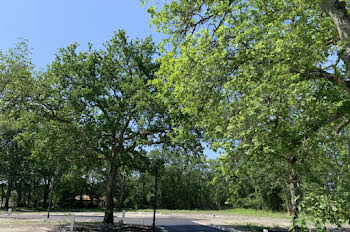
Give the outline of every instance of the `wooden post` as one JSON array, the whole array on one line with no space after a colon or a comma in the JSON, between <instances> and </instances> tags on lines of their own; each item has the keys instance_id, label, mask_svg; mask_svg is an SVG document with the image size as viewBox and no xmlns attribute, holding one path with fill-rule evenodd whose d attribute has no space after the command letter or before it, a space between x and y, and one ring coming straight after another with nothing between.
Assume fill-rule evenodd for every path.
<instances>
[{"instance_id":1,"label":"wooden post","mask_svg":"<svg viewBox=\"0 0 350 232\"><path fill-rule=\"evenodd\" d=\"M70 229L71 232L74 231L75 218L74 214L71 218Z\"/></svg>"}]
</instances>

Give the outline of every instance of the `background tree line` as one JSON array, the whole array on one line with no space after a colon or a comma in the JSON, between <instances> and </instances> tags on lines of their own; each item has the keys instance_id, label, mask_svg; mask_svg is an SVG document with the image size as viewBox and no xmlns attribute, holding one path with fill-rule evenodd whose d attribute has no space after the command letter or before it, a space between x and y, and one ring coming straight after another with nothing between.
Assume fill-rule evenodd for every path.
<instances>
[{"instance_id":1,"label":"background tree line","mask_svg":"<svg viewBox=\"0 0 350 232\"><path fill-rule=\"evenodd\" d=\"M180 154L163 152L168 156L160 168L158 207L168 209L210 209L214 210L232 207L261 209L277 211L288 211L288 195L282 187L280 182L275 181L279 178L282 182L282 177L274 176L269 170L259 167L249 171L251 172L260 171L256 174L244 172L229 178L222 172L222 164L219 160L207 159L203 156L196 157ZM62 171L58 174L50 172L48 164L40 158L36 158L25 152L13 140L16 133L12 132L12 137L1 136L2 146L1 161L3 168L1 172L2 191L1 196L3 203L3 207L7 208L10 197L15 207L43 208L47 209L52 181L55 181L54 186L52 204L57 208L77 209L84 208L101 208L107 183L107 177L108 163L91 164L88 168L79 164L67 165L59 165ZM154 173L148 168L131 167L123 165L118 168L115 197L117 209L152 209L154 197ZM162 153L158 150L150 151L150 156L155 153ZM80 197L88 196L89 200ZM56 174L56 180L52 179Z\"/></svg>"}]
</instances>

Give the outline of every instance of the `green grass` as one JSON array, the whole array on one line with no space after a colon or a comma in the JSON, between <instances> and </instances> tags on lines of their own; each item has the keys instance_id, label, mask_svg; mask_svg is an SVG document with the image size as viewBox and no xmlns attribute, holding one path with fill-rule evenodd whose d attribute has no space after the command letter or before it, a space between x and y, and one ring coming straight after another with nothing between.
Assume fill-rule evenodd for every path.
<instances>
[{"instance_id":1,"label":"green grass","mask_svg":"<svg viewBox=\"0 0 350 232\"><path fill-rule=\"evenodd\" d=\"M158 209L157 212L167 214L177 213L190 214L198 214L233 215L238 215L254 217L276 218L285 219L291 219L293 217L284 212L275 212L264 210L246 209L238 208L233 209L215 210L178 210ZM83 212L103 212L104 210L100 208L96 209L61 209L58 208L49 210L53 213L58 212L68 213ZM30 212L48 212L44 209L28 209L22 208L23 211ZM125 211L136 212L153 212L153 209L146 209L136 210L130 209ZM115 213L121 212L116 210L115 210ZM21 212L20 208L17 212Z\"/></svg>"},{"instance_id":2,"label":"green grass","mask_svg":"<svg viewBox=\"0 0 350 232\"><path fill-rule=\"evenodd\" d=\"M233 215L240 215L256 217L280 218L283 219L292 219L292 216L288 215L287 213L281 212L275 212L263 210L246 209L238 208L234 208L236 209L215 210L174 210L160 209L156 212L169 214L173 213L204 214L212 214ZM136 210L139 212L153 212L153 210L151 209L146 209L142 210Z\"/></svg>"}]
</instances>

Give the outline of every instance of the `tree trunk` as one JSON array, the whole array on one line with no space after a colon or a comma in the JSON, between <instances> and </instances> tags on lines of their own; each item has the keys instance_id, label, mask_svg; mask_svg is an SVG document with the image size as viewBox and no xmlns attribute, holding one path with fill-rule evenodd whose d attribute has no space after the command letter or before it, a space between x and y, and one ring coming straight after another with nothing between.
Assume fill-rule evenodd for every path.
<instances>
[{"instance_id":1,"label":"tree trunk","mask_svg":"<svg viewBox=\"0 0 350 232\"><path fill-rule=\"evenodd\" d=\"M91 205L88 207L93 208L94 208L94 197L90 195L89 198L90 196L90 201L89 205Z\"/></svg>"},{"instance_id":2,"label":"tree trunk","mask_svg":"<svg viewBox=\"0 0 350 232\"><path fill-rule=\"evenodd\" d=\"M8 185L7 193L6 198L5 205L5 209L8 210L9 208L9 202L13 186L13 182L11 180Z\"/></svg>"},{"instance_id":3,"label":"tree trunk","mask_svg":"<svg viewBox=\"0 0 350 232\"><path fill-rule=\"evenodd\" d=\"M346 161L349 172L350 172L350 138L347 143L347 150L348 148L347 152Z\"/></svg>"},{"instance_id":4,"label":"tree trunk","mask_svg":"<svg viewBox=\"0 0 350 232\"><path fill-rule=\"evenodd\" d=\"M147 206L149 205L147 201L147 198L145 188L145 174L143 173L141 174L142 188L142 206L140 207L145 208L146 204Z\"/></svg>"},{"instance_id":5,"label":"tree trunk","mask_svg":"<svg viewBox=\"0 0 350 232\"><path fill-rule=\"evenodd\" d=\"M78 207L84 208L83 205L83 195L81 192L79 202L79 206Z\"/></svg>"},{"instance_id":6,"label":"tree trunk","mask_svg":"<svg viewBox=\"0 0 350 232\"><path fill-rule=\"evenodd\" d=\"M32 186L30 185L28 185L28 189L25 199L26 197L26 201L24 202L26 206L32 207L32 198L31 200L32 194L31 196L32 190Z\"/></svg>"},{"instance_id":7,"label":"tree trunk","mask_svg":"<svg viewBox=\"0 0 350 232\"><path fill-rule=\"evenodd\" d=\"M300 212L298 207L299 205L301 194L300 195L299 184L299 180L298 175L295 169L294 163L292 163L292 168L290 176L290 184L291 202L291 207L293 211L294 216L293 217L293 231L298 232L302 231L300 230L302 229L298 226L296 224L299 217Z\"/></svg>"},{"instance_id":8,"label":"tree trunk","mask_svg":"<svg viewBox=\"0 0 350 232\"><path fill-rule=\"evenodd\" d=\"M49 219L50 215L51 204L52 202L52 197L54 185L54 176L50 182L50 194L48 204L47 213L48 211L47 215L47 219Z\"/></svg>"},{"instance_id":9,"label":"tree trunk","mask_svg":"<svg viewBox=\"0 0 350 232\"><path fill-rule=\"evenodd\" d=\"M340 52L339 56L343 61L346 67L346 69L349 76L350 74L350 45L348 41L350 36L350 17L346 8L346 4L345 1L333 0L324 0L320 2L321 9L325 12L325 13L329 15L333 22L336 27L339 36L344 45L344 49ZM346 82L345 86L349 87L350 83Z\"/></svg>"},{"instance_id":10,"label":"tree trunk","mask_svg":"<svg viewBox=\"0 0 350 232\"><path fill-rule=\"evenodd\" d=\"M107 224L114 224L114 219L113 215L114 207L114 202L115 186L117 170L116 169L116 159L115 154L114 152L110 160L110 168L108 176L107 185L106 202L106 206L104 220L103 222Z\"/></svg>"},{"instance_id":11,"label":"tree trunk","mask_svg":"<svg viewBox=\"0 0 350 232\"><path fill-rule=\"evenodd\" d=\"M48 206L48 200L50 188L50 180L45 179L45 183L46 183L44 187L43 198L43 208L47 208Z\"/></svg>"},{"instance_id":12,"label":"tree trunk","mask_svg":"<svg viewBox=\"0 0 350 232\"><path fill-rule=\"evenodd\" d=\"M118 209L121 210L122 210L123 206L123 201L124 185L124 178L121 172L120 174L120 192L119 196Z\"/></svg>"},{"instance_id":13,"label":"tree trunk","mask_svg":"<svg viewBox=\"0 0 350 232\"><path fill-rule=\"evenodd\" d=\"M190 201L190 193L189 195L190 190L190 186L191 174L191 170L190 170L187 176L186 191L186 195L187 207L188 211L190 208L190 204L191 206Z\"/></svg>"},{"instance_id":14,"label":"tree trunk","mask_svg":"<svg viewBox=\"0 0 350 232\"><path fill-rule=\"evenodd\" d=\"M17 196L16 203L17 207L21 207L23 206L22 202L23 204L23 196L22 187L22 183L20 183L16 184L17 188L16 186Z\"/></svg>"},{"instance_id":15,"label":"tree trunk","mask_svg":"<svg viewBox=\"0 0 350 232\"><path fill-rule=\"evenodd\" d=\"M34 208L38 208L38 196L36 194L38 189L37 186L38 186L36 180L35 176L34 174L33 183L33 190L34 194L33 195L34 200L33 201L33 206Z\"/></svg>"},{"instance_id":16,"label":"tree trunk","mask_svg":"<svg viewBox=\"0 0 350 232\"><path fill-rule=\"evenodd\" d=\"M289 195L286 191L285 194L285 206L288 213L288 215L292 215L293 211L290 204L291 201L290 200Z\"/></svg>"},{"instance_id":17,"label":"tree trunk","mask_svg":"<svg viewBox=\"0 0 350 232\"><path fill-rule=\"evenodd\" d=\"M154 182L155 180L154 189L154 208L153 217L152 230L155 231L155 225L156 217L157 201L157 195L158 179L158 166L157 164L155 171L155 178Z\"/></svg>"},{"instance_id":18,"label":"tree trunk","mask_svg":"<svg viewBox=\"0 0 350 232\"><path fill-rule=\"evenodd\" d=\"M199 195L200 209L203 209L203 205L202 192L202 185L201 176L199 176Z\"/></svg>"},{"instance_id":19,"label":"tree trunk","mask_svg":"<svg viewBox=\"0 0 350 232\"><path fill-rule=\"evenodd\" d=\"M5 190L5 185L3 184L0 186L2 187L1 196L1 203L0 208L4 207L3 206L3 204L5 196L5 192L4 188Z\"/></svg>"}]
</instances>

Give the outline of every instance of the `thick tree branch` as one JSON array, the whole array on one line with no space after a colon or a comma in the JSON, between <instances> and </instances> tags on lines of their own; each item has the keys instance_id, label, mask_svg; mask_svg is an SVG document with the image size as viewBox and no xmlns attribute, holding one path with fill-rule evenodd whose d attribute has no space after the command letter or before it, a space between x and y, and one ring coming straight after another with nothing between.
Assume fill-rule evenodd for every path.
<instances>
[{"instance_id":1,"label":"thick tree branch","mask_svg":"<svg viewBox=\"0 0 350 232\"><path fill-rule=\"evenodd\" d=\"M147 130L136 132L131 136L126 137L125 136L124 141L131 140L135 139L134 138L138 137L142 139L146 139L149 135L160 133L164 133L169 130L169 128L161 127L157 127L155 128L151 128Z\"/></svg>"},{"instance_id":2,"label":"thick tree branch","mask_svg":"<svg viewBox=\"0 0 350 232\"><path fill-rule=\"evenodd\" d=\"M305 72L301 73L295 70L290 70L295 73L299 73L301 77L302 77L305 79L322 79L327 80L338 85L342 86L346 91L350 93L350 81L347 81L336 76L321 69L313 70L306 70Z\"/></svg>"},{"instance_id":3,"label":"thick tree branch","mask_svg":"<svg viewBox=\"0 0 350 232\"><path fill-rule=\"evenodd\" d=\"M159 141L152 141L148 140L148 137L148 136L160 133L166 133L168 130L168 128L161 127L159 128L155 128L151 130L147 130L142 132L136 133L137 136L133 136L133 138L139 137L141 140L147 140L142 143L144 145L157 145L166 143L160 139ZM138 140L136 140L126 149L124 150L127 152L131 152L139 145ZM130 138L126 139L124 140L130 140Z\"/></svg>"},{"instance_id":4,"label":"thick tree branch","mask_svg":"<svg viewBox=\"0 0 350 232\"><path fill-rule=\"evenodd\" d=\"M132 119L132 115L130 115L132 114L128 115L128 118L126 122L125 123L124 127L123 127L119 136L119 142L123 141L124 140L124 136L127 129L128 128L130 123Z\"/></svg>"},{"instance_id":5,"label":"thick tree branch","mask_svg":"<svg viewBox=\"0 0 350 232\"><path fill-rule=\"evenodd\" d=\"M71 121L61 118L56 114L53 108L50 104L46 103L42 103L44 107L50 111L51 112L45 112L45 115L49 118L56 121L63 123L70 123Z\"/></svg>"},{"instance_id":6,"label":"thick tree branch","mask_svg":"<svg viewBox=\"0 0 350 232\"><path fill-rule=\"evenodd\" d=\"M322 0L320 4L321 9L331 18L336 28L341 41L344 46L344 48L339 55L345 64L348 75L350 76L350 45L349 41L350 33L350 17L346 8L345 3L344 1L334 0Z\"/></svg>"}]
</instances>

